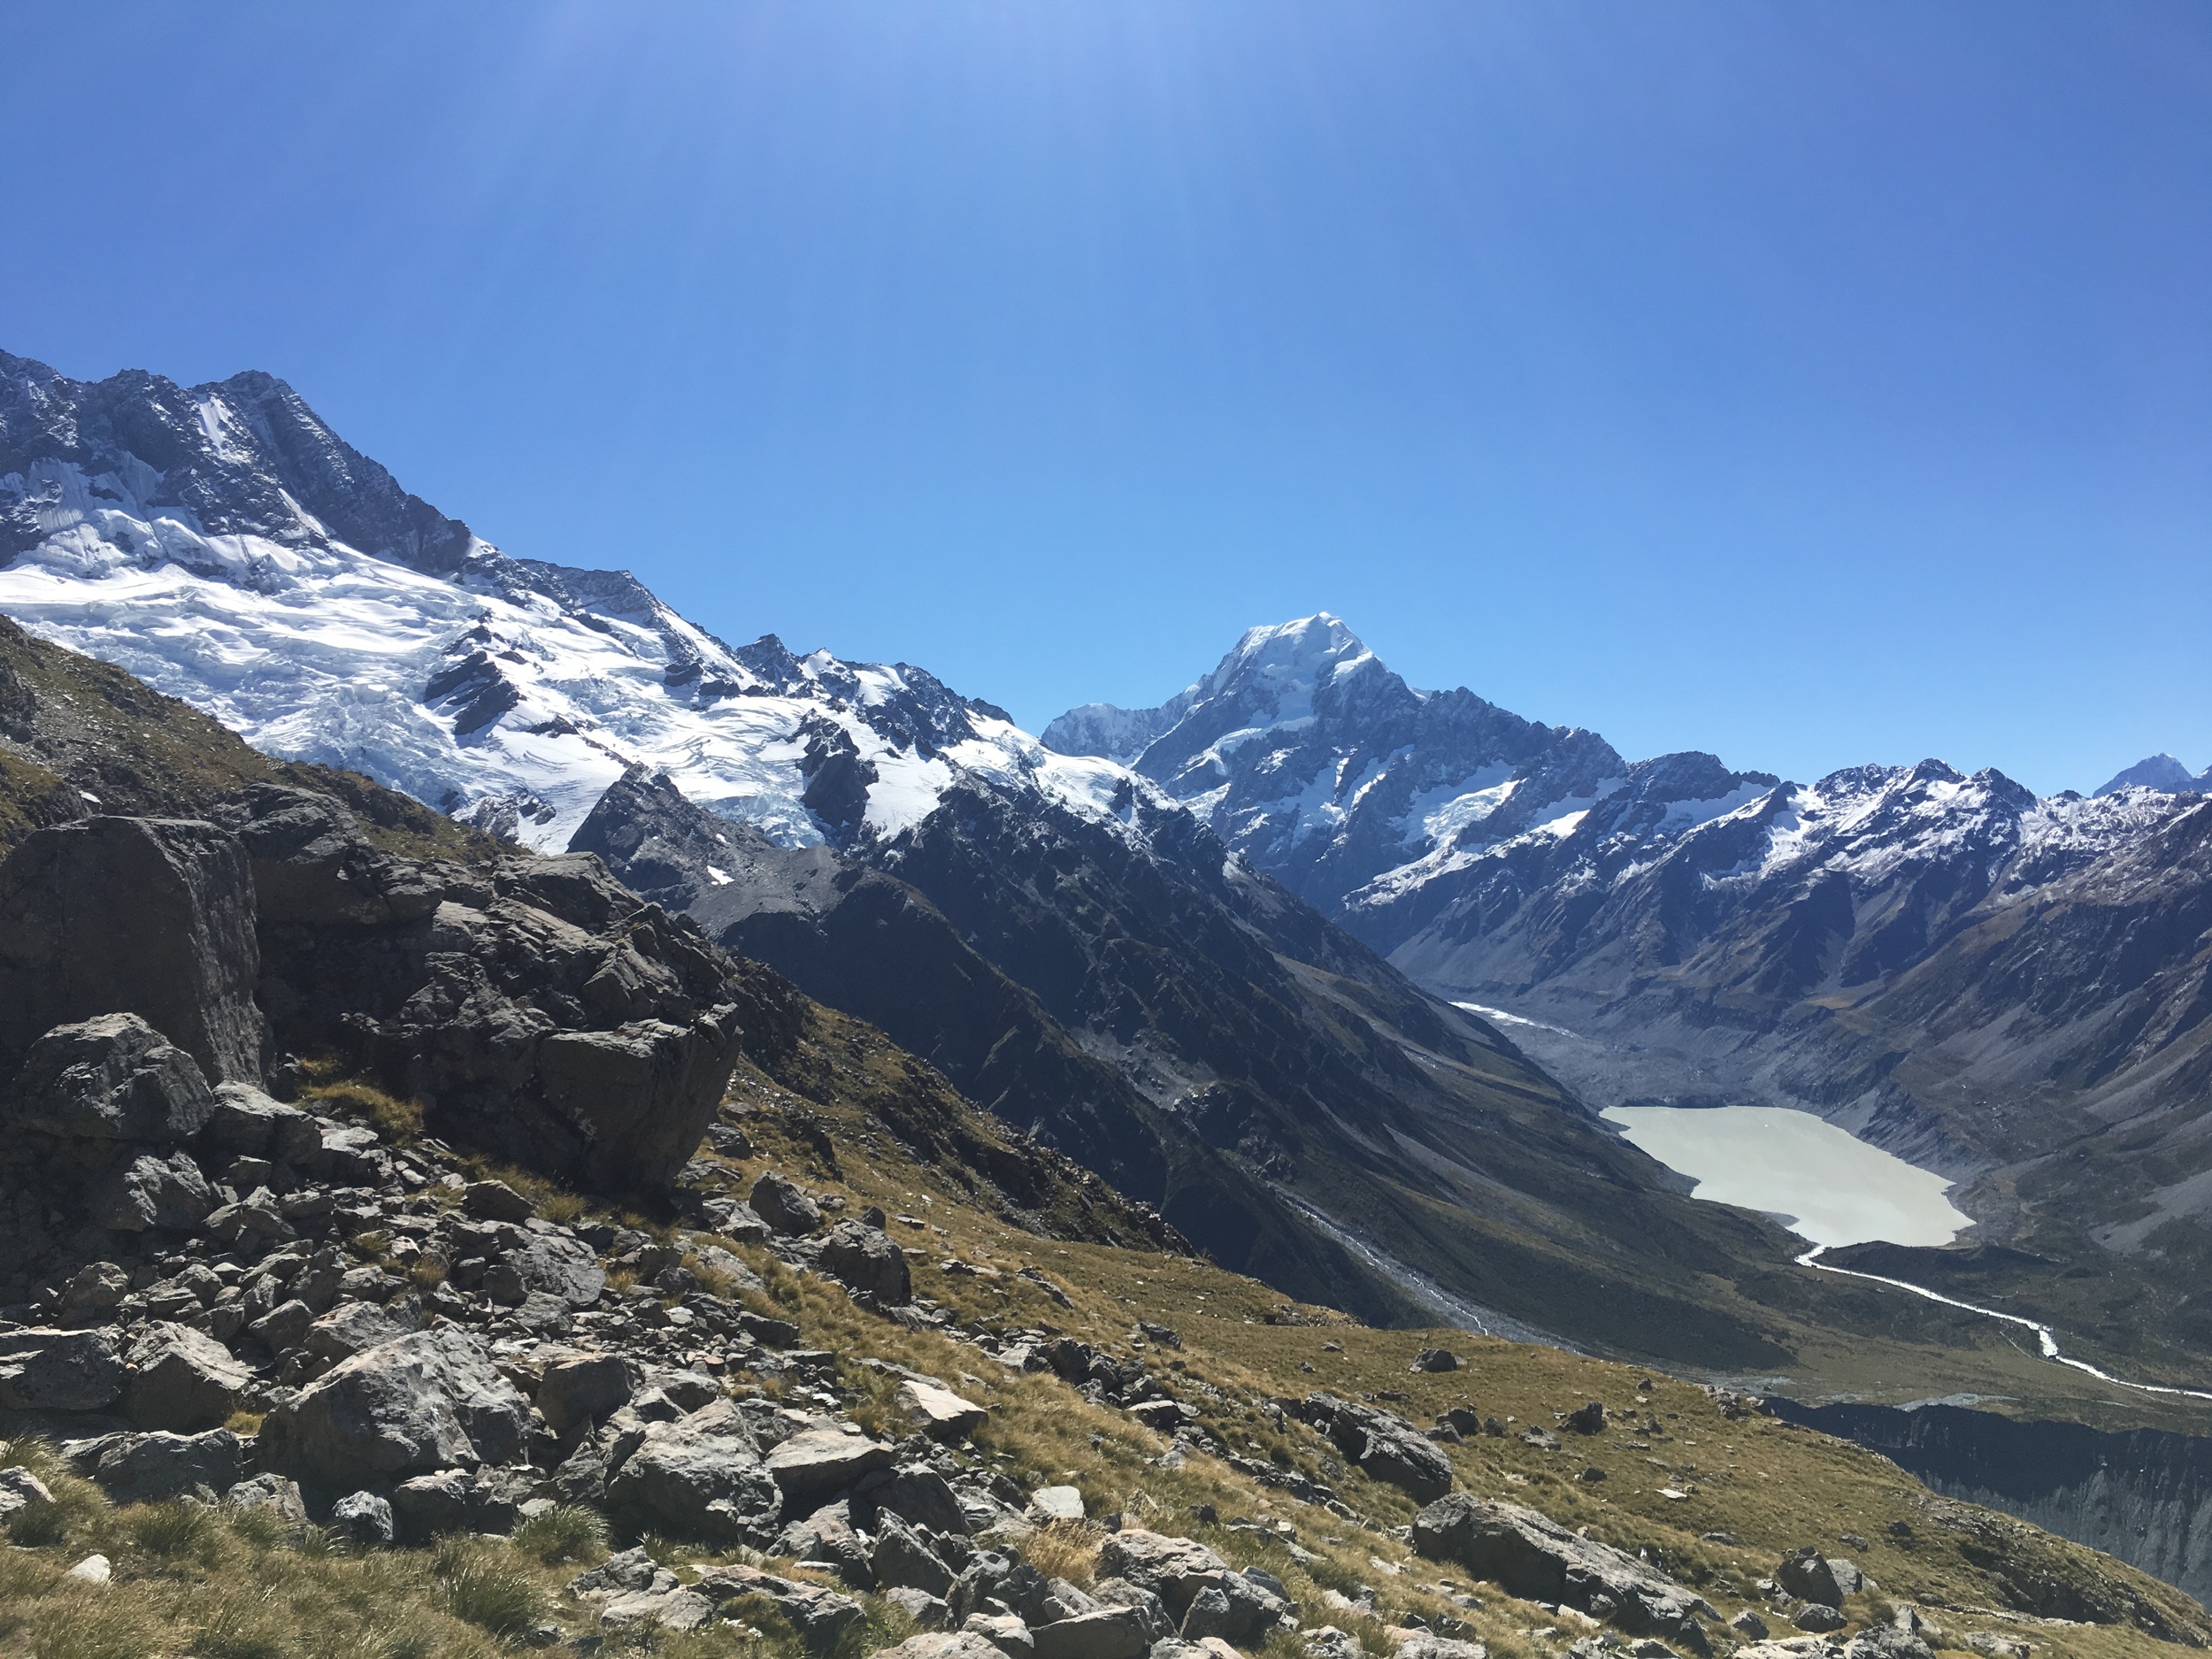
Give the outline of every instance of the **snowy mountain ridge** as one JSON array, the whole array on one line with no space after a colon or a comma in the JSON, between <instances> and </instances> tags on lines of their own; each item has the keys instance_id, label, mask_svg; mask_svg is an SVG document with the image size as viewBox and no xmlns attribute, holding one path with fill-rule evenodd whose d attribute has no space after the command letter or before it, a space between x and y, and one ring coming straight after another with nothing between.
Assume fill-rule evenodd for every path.
<instances>
[{"instance_id":1,"label":"snowy mountain ridge","mask_svg":"<svg viewBox=\"0 0 2212 1659\"><path fill-rule=\"evenodd\" d=\"M990 704L960 696L922 670L791 653L772 635L734 649L676 614L626 572L590 572L512 558L401 488L386 470L343 444L283 382L257 373L189 388L135 371L94 384L69 380L41 365L0 353L0 609L45 637L119 665L213 716L272 754L352 768L540 849L560 850L606 788L634 764L671 775L691 800L789 846L893 838L922 819L960 778L1052 800L1102 821L1130 822L1137 795L1166 810L1166 799L1110 761L1053 755Z\"/></svg>"},{"instance_id":2,"label":"snowy mountain ridge","mask_svg":"<svg viewBox=\"0 0 2212 1659\"><path fill-rule=\"evenodd\" d=\"M1207 820L1225 841L1361 936L1435 983L1448 983L1506 916L1539 893L1586 905L1670 864L1707 889L1810 886L1830 873L1870 889L1904 872L1967 857L1977 868L1964 881L1978 893L2030 890L2164 823L2200 784L2169 757L2129 770L2091 801L2070 793L2044 800L1992 769L1968 778L1941 763L1847 768L1805 787L1759 772L1737 772L1694 750L1630 764L1594 732L1525 721L1465 691L1419 691L1392 672L1338 617L1325 613L1248 631L1210 673L1155 710L1085 704L1046 726L1047 746L1125 762Z\"/></svg>"}]
</instances>

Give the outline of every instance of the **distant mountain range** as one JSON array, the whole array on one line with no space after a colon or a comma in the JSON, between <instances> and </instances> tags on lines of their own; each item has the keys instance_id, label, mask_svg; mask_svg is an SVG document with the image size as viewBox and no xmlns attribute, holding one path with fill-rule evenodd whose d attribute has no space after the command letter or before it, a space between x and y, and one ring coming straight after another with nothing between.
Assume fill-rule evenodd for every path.
<instances>
[{"instance_id":1,"label":"distant mountain range","mask_svg":"<svg viewBox=\"0 0 2212 1659\"><path fill-rule=\"evenodd\" d=\"M1960 1182L1983 1237L2141 1280L2087 1317L2116 1333L2153 1324L2212 1344L2212 1314L2170 1270L2212 1256L2212 807L2205 778L2162 756L2125 771L2095 795L2041 798L1993 770L1965 776L1942 763L1849 768L1802 786L1692 752L1629 763L1591 731L1531 723L1463 690L1415 691L1326 614L1247 634L1210 673L1156 710L1085 705L1047 726L1048 746L1122 762L1202 817L1226 842L1439 995L1505 1020L1515 1041L1592 1104L1764 1102L1808 1108ZM2031 1263L2007 1281L2025 1296L2043 1273Z\"/></svg>"},{"instance_id":2,"label":"distant mountain range","mask_svg":"<svg viewBox=\"0 0 2212 1659\"><path fill-rule=\"evenodd\" d=\"M91 384L0 354L0 612L203 709L271 753L354 769L534 849L595 850L630 884L888 1033L972 1096L1142 1197L1225 1263L1380 1318L1440 1304L1470 1321L1716 1371L1779 1367L1801 1326L1863 1317L1777 1269L1795 1247L1771 1224L1696 1202L1592 1111L1621 1100L1798 1103L1959 1178L1993 1241L2035 1251L2003 1285L2089 1337L2171 1365L2174 1340L2212 1347L2175 1263L2212 1265L2196 1128L2207 1106L2209 802L2147 761L2095 797L2040 799L1996 773L1868 766L1801 786L1691 753L1630 763L1589 730L1532 723L1465 691L1414 691L1329 615L1250 632L1211 673L1156 710L1074 709L1036 737L922 670L791 652L772 635L733 648L672 611L631 576L514 559L414 495L330 431L285 383L257 373L190 388L135 371ZM2091 1261L2123 1288L2094 1307L2068 1299L2062 1265Z\"/></svg>"}]
</instances>

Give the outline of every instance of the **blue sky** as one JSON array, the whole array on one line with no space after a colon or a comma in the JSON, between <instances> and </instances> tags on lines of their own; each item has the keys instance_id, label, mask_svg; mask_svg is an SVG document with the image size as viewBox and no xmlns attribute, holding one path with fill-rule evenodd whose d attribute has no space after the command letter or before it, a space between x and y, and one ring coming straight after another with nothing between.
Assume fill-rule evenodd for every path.
<instances>
[{"instance_id":1,"label":"blue sky","mask_svg":"<svg viewBox=\"0 0 2212 1659\"><path fill-rule=\"evenodd\" d=\"M1801 779L1863 760L1994 764L2042 790L2089 786L2147 751L2212 763L2212 16L2201 4L0 4L12 71L0 119L0 345L87 379L142 366L188 381L266 367L417 491L518 555L629 568L715 632L921 664L1036 726L1072 701L1156 702L1210 665L1246 624L1332 609L1417 685L1463 684L1532 718L1595 726L1632 755L1692 746Z\"/></svg>"}]
</instances>

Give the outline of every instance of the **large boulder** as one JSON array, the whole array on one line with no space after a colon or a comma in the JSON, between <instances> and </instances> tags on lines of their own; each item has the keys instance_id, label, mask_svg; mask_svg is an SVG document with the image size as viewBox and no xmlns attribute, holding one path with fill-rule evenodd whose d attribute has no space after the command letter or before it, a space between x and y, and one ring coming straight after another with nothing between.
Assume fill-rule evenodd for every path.
<instances>
[{"instance_id":1,"label":"large boulder","mask_svg":"<svg viewBox=\"0 0 2212 1659\"><path fill-rule=\"evenodd\" d=\"M749 1205L767 1226L782 1234L799 1236L812 1233L822 1225L822 1212L812 1198L788 1178L774 1171L764 1171L757 1179L749 1196Z\"/></svg>"},{"instance_id":2,"label":"large boulder","mask_svg":"<svg viewBox=\"0 0 2212 1659\"><path fill-rule=\"evenodd\" d=\"M817 1263L820 1271L846 1286L849 1290L872 1296L885 1307L902 1305L912 1298L910 1273L902 1249L880 1229L857 1221L845 1221L834 1227L822 1242Z\"/></svg>"},{"instance_id":3,"label":"large boulder","mask_svg":"<svg viewBox=\"0 0 2212 1659\"><path fill-rule=\"evenodd\" d=\"M215 1086L214 1105L201 1136L201 1145L219 1171L239 1156L265 1159L305 1167L321 1148L321 1130L317 1121L303 1110L279 1102L257 1088L244 1083L227 1082Z\"/></svg>"},{"instance_id":4,"label":"large boulder","mask_svg":"<svg viewBox=\"0 0 2212 1659\"><path fill-rule=\"evenodd\" d=\"M1402 1417L1325 1394L1314 1394L1294 1408L1306 1421L1333 1440L1344 1455L1371 1478L1397 1486L1420 1502L1440 1499L1452 1489L1453 1470L1448 1456L1415 1425Z\"/></svg>"},{"instance_id":5,"label":"large boulder","mask_svg":"<svg viewBox=\"0 0 2212 1659\"><path fill-rule=\"evenodd\" d=\"M619 887L591 856L515 859L463 873L375 854L342 809L279 791L251 792L235 817L264 898L265 998L282 1041L296 1050L330 1047L380 1072L392 1091L420 1101L435 1132L503 1159L604 1192L666 1187L697 1148L740 1053L732 965L687 918L670 917Z\"/></svg>"},{"instance_id":6,"label":"large boulder","mask_svg":"<svg viewBox=\"0 0 2212 1659\"><path fill-rule=\"evenodd\" d=\"M765 1465L785 1495L789 1513L803 1516L853 1486L864 1476L891 1466L895 1448L861 1433L847 1433L834 1426L807 1429L783 1440L768 1454Z\"/></svg>"},{"instance_id":7,"label":"large boulder","mask_svg":"<svg viewBox=\"0 0 2212 1659\"><path fill-rule=\"evenodd\" d=\"M534 1234L504 1257L525 1292L548 1294L575 1309L588 1308L598 1302L605 1288L606 1276L595 1253L583 1241L563 1233Z\"/></svg>"},{"instance_id":8,"label":"large boulder","mask_svg":"<svg viewBox=\"0 0 2212 1659\"><path fill-rule=\"evenodd\" d=\"M602 1419L627 1402L634 1390L630 1363L618 1353L556 1350L544 1363L534 1402L556 1433L564 1436Z\"/></svg>"},{"instance_id":9,"label":"large boulder","mask_svg":"<svg viewBox=\"0 0 2212 1659\"><path fill-rule=\"evenodd\" d=\"M902 1383L894 1396L893 1406L905 1415L914 1428L933 1440L958 1442L987 1422L989 1409L933 1383L910 1379Z\"/></svg>"},{"instance_id":10,"label":"large boulder","mask_svg":"<svg viewBox=\"0 0 2212 1659\"><path fill-rule=\"evenodd\" d=\"M219 1425L232 1414L252 1383L252 1372L211 1337L188 1326L162 1320L146 1324L133 1338L124 1357L131 1371L127 1409L131 1423L142 1429L187 1432ZM233 1482L227 1479L216 1487L219 1491Z\"/></svg>"},{"instance_id":11,"label":"large boulder","mask_svg":"<svg viewBox=\"0 0 2212 1659\"><path fill-rule=\"evenodd\" d=\"M111 1408L121 1396L127 1376L125 1364L107 1333L98 1329L63 1330L33 1327L0 1333L0 1405L17 1410L101 1411Z\"/></svg>"},{"instance_id":12,"label":"large boulder","mask_svg":"<svg viewBox=\"0 0 2212 1659\"><path fill-rule=\"evenodd\" d=\"M710 1407L692 1418L648 1424L636 1446L607 1481L608 1509L636 1527L726 1543L766 1543L775 1533L785 1498L782 1490L731 1414Z\"/></svg>"},{"instance_id":13,"label":"large boulder","mask_svg":"<svg viewBox=\"0 0 2212 1659\"><path fill-rule=\"evenodd\" d=\"M150 1152L128 1152L88 1182L85 1194L88 1212L94 1224L111 1230L134 1233L156 1229L187 1232L197 1226L214 1208L214 1197L203 1172L188 1153L180 1150L165 1156Z\"/></svg>"},{"instance_id":14,"label":"large boulder","mask_svg":"<svg viewBox=\"0 0 2212 1659\"><path fill-rule=\"evenodd\" d=\"M120 1504L162 1502L187 1496L211 1504L240 1482L244 1448L238 1435L220 1428L186 1436L166 1431L110 1435L89 1445L79 1463L112 1502Z\"/></svg>"},{"instance_id":15,"label":"large boulder","mask_svg":"<svg viewBox=\"0 0 2212 1659\"><path fill-rule=\"evenodd\" d=\"M1804 1601L1839 1608L1847 1594L1832 1563L1816 1548L1806 1546L1782 1558L1774 1577L1786 1592Z\"/></svg>"},{"instance_id":16,"label":"large boulder","mask_svg":"<svg viewBox=\"0 0 2212 1659\"><path fill-rule=\"evenodd\" d=\"M166 1148L191 1139L207 1122L214 1109L214 1096L195 1059L134 1013L110 1013L50 1028L30 1043L21 1070L3 1104L8 1126L81 1142L132 1142Z\"/></svg>"},{"instance_id":17,"label":"large boulder","mask_svg":"<svg viewBox=\"0 0 2212 1659\"><path fill-rule=\"evenodd\" d=\"M1415 1518L1413 1543L1417 1553L1429 1559L1454 1563L1525 1600L1552 1601L1589 1612L1601 1595L1611 1602L1613 1620L1630 1633L1671 1637L1702 1652L1708 1644L1696 1616L1718 1617L1709 1603L1623 1551L1583 1537L1525 1507L1455 1494L1427 1505Z\"/></svg>"},{"instance_id":18,"label":"large boulder","mask_svg":"<svg viewBox=\"0 0 2212 1659\"><path fill-rule=\"evenodd\" d=\"M1201 1593L1217 1585L1229 1571L1226 1563L1204 1545L1192 1540L1163 1535L1141 1529L1127 1529L1106 1537L1100 1548L1099 1571L1102 1575L1124 1580L1158 1595L1174 1618L1181 1621Z\"/></svg>"},{"instance_id":19,"label":"large boulder","mask_svg":"<svg viewBox=\"0 0 2212 1659\"><path fill-rule=\"evenodd\" d=\"M612 1031L562 1031L546 1037L538 1049L538 1079L548 1106L574 1128L588 1146L593 1183L608 1190L665 1187L694 1154L717 1111L738 1053L734 1010L723 1010L678 1024L664 1019L633 1020Z\"/></svg>"},{"instance_id":20,"label":"large boulder","mask_svg":"<svg viewBox=\"0 0 2212 1659\"><path fill-rule=\"evenodd\" d=\"M263 1464L297 1478L346 1490L375 1486L442 1469L508 1463L520 1451L531 1427L530 1405L498 1370L480 1340L455 1328L409 1334L348 1358L267 1416L259 1440Z\"/></svg>"},{"instance_id":21,"label":"large boulder","mask_svg":"<svg viewBox=\"0 0 2212 1659\"><path fill-rule=\"evenodd\" d=\"M134 1012L192 1056L204 1075L219 1079L258 1080L265 1040L264 1019L253 996L260 966L254 894L245 849L236 837L215 825L190 820L104 817L35 830L0 863L0 1053L21 1056L43 1032L118 1010Z\"/></svg>"}]
</instances>

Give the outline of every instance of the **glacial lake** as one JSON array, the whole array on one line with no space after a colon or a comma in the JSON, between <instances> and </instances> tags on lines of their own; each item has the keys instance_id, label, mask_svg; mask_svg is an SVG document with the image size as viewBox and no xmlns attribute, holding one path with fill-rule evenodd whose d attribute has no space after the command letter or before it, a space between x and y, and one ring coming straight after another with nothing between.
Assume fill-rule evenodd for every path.
<instances>
[{"instance_id":1,"label":"glacial lake","mask_svg":"<svg viewBox=\"0 0 2212 1659\"><path fill-rule=\"evenodd\" d=\"M1952 1181L1916 1167L1809 1113L1778 1108L1733 1106L1709 1109L1612 1108L1601 1114L1642 1151L1697 1182L1692 1196L1789 1217L1787 1225L1813 1243L1833 1247L1879 1240L1910 1247L1945 1245L1972 1222L1947 1198Z\"/></svg>"}]
</instances>

